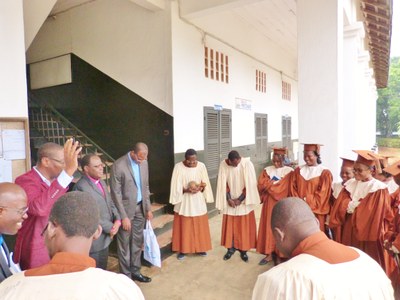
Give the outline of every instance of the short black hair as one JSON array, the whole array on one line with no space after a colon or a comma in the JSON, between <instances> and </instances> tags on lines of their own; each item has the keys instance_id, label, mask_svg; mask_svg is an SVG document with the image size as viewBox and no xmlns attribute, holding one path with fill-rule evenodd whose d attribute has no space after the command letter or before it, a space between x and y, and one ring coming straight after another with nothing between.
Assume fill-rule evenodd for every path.
<instances>
[{"instance_id":1,"label":"short black hair","mask_svg":"<svg viewBox=\"0 0 400 300\"><path fill-rule=\"evenodd\" d=\"M61 227L67 237L73 237L82 236L88 238L92 237L99 225L99 209L96 201L88 192L72 191L74 192L69 192L60 197L54 204L50 214L49 221Z\"/></svg>"},{"instance_id":2,"label":"short black hair","mask_svg":"<svg viewBox=\"0 0 400 300\"><path fill-rule=\"evenodd\" d=\"M186 159L191 156L196 155L197 157L197 153L196 150L192 149L188 149L187 151L186 149L185 155L185 159Z\"/></svg>"},{"instance_id":3,"label":"short black hair","mask_svg":"<svg viewBox=\"0 0 400 300\"><path fill-rule=\"evenodd\" d=\"M80 163L82 170L83 170L85 166L89 166L91 158L94 157L98 156L97 155L93 153L88 153L90 154L86 154L83 158L80 159Z\"/></svg>"},{"instance_id":4,"label":"short black hair","mask_svg":"<svg viewBox=\"0 0 400 300\"><path fill-rule=\"evenodd\" d=\"M135 144L132 150L137 154L139 152L144 150L148 151L148 147L145 143L141 142L139 142Z\"/></svg>"},{"instance_id":5,"label":"short black hair","mask_svg":"<svg viewBox=\"0 0 400 300\"><path fill-rule=\"evenodd\" d=\"M228 159L231 161L238 159L242 158L241 157L239 153L235 150L231 150L233 151L230 151L228 155Z\"/></svg>"}]
</instances>

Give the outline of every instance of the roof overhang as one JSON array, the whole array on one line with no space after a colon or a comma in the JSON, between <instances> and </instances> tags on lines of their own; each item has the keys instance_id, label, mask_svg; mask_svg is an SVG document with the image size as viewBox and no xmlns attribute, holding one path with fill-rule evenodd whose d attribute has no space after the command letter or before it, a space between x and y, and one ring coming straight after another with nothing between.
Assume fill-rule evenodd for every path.
<instances>
[{"instance_id":1,"label":"roof overhang","mask_svg":"<svg viewBox=\"0 0 400 300\"><path fill-rule=\"evenodd\" d=\"M386 88L388 81L388 76L390 61L390 50L392 26L392 13L393 9L392 0L361 0L360 5L361 11L364 18L363 20L365 27L367 41L373 69L375 74L375 79L377 88Z\"/></svg>"}]
</instances>

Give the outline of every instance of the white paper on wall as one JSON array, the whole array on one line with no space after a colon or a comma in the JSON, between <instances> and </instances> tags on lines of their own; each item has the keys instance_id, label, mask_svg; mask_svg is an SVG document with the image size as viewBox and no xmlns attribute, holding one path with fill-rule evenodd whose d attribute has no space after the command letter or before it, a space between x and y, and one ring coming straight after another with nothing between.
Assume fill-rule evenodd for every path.
<instances>
[{"instance_id":1,"label":"white paper on wall","mask_svg":"<svg viewBox=\"0 0 400 300\"><path fill-rule=\"evenodd\" d=\"M3 158L7 160L11 160L24 159L26 158L25 143L25 130L13 130L9 129L7 130L2 130L2 138L3 154Z\"/></svg>"}]
</instances>

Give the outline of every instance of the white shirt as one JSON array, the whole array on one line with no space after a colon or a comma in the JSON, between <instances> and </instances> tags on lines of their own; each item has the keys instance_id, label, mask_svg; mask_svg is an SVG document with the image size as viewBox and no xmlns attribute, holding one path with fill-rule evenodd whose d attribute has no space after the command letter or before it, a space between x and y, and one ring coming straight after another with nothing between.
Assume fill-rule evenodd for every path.
<instances>
[{"instance_id":1,"label":"white shirt","mask_svg":"<svg viewBox=\"0 0 400 300\"><path fill-rule=\"evenodd\" d=\"M337 299L349 300L376 299L383 300L390 299L394 299L394 292L390 281L382 269L379 264L362 251L355 249L360 255L360 257L352 261L344 263L331 264L314 256L307 254L300 254L260 275L259 275L253 291L253 300L302 299L326 299L324 300Z\"/></svg>"},{"instance_id":2,"label":"white shirt","mask_svg":"<svg viewBox=\"0 0 400 300\"><path fill-rule=\"evenodd\" d=\"M70 176L64 171L66 170L62 170L62 171L57 178L58 183L65 189L71 183L73 179L74 178ZM52 185L51 184L51 183L47 178L43 176L37 168L36 166L33 168L41 178L46 184L48 186Z\"/></svg>"},{"instance_id":3,"label":"white shirt","mask_svg":"<svg viewBox=\"0 0 400 300\"><path fill-rule=\"evenodd\" d=\"M103 300L115 299L144 300L143 294L137 285L131 279L124 275L106 271L96 268L89 268L84 271L60 274L40 276L25 276L23 272L19 273L8 278L1 283L0 288L0 298L3 300L65 300L85 300L90 299Z\"/></svg>"}]
</instances>

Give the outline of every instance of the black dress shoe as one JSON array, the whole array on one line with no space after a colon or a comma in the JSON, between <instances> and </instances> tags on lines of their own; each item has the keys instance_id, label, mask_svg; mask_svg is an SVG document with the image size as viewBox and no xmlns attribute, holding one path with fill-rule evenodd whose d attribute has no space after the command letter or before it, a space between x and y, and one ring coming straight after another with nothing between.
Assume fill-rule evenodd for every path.
<instances>
[{"instance_id":1,"label":"black dress shoe","mask_svg":"<svg viewBox=\"0 0 400 300\"><path fill-rule=\"evenodd\" d=\"M241 259L245 262L248 262L248 258L249 259L247 254L246 251L241 251L240 255Z\"/></svg>"},{"instance_id":2,"label":"black dress shoe","mask_svg":"<svg viewBox=\"0 0 400 300\"><path fill-rule=\"evenodd\" d=\"M136 273L138 274L132 274L132 278L133 280L145 283L151 282L151 278L148 277L140 273Z\"/></svg>"},{"instance_id":3,"label":"black dress shoe","mask_svg":"<svg viewBox=\"0 0 400 300\"><path fill-rule=\"evenodd\" d=\"M235 250L232 251L231 249L228 249L227 253L224 255L223 259L225 260L229 260L232 256L234 254Z\"/></svg>"},{"instance_id":4,"label":"black dress shoe","mask_svg":"<svg viewBox=\"0 0 400 300\"><path fill-rule=\"evenodd\" d=\"M271 258L272 255L268 255L265 257L261 260L260 259L259 265L265 265L269 263L272 259Z\"/></svg>"}]
</instances>

